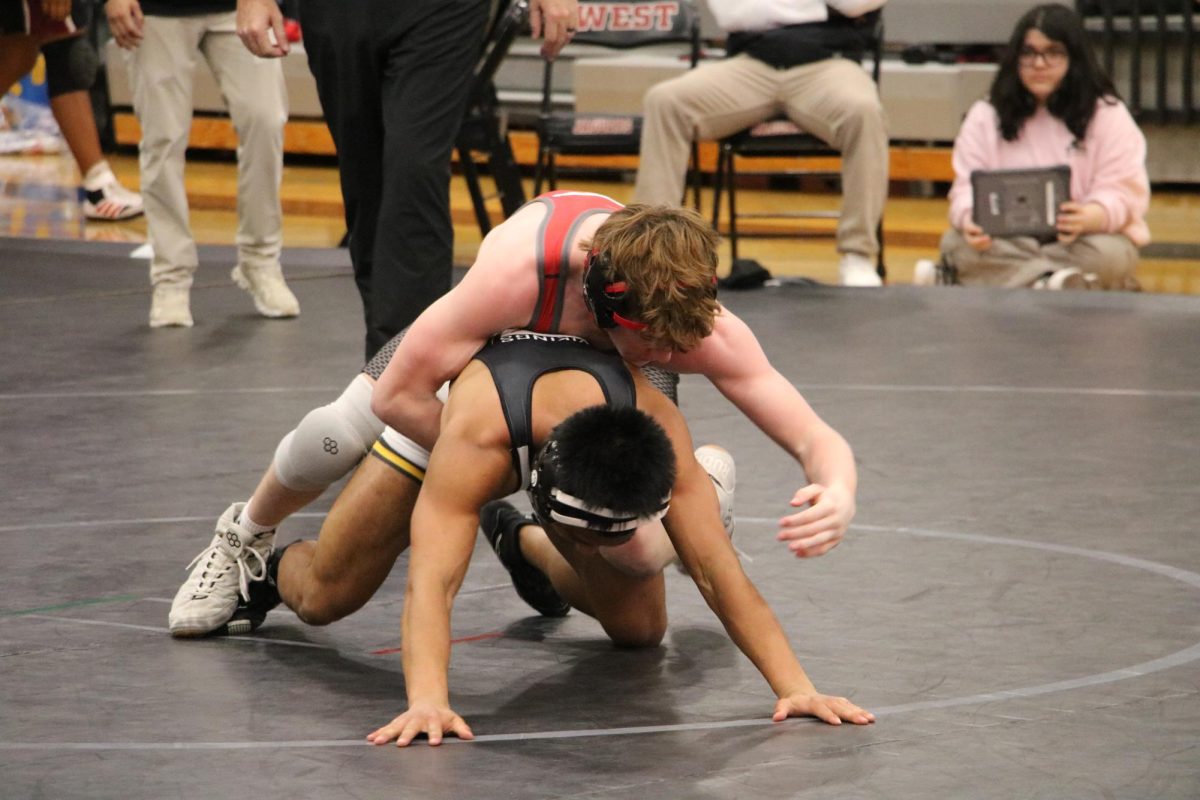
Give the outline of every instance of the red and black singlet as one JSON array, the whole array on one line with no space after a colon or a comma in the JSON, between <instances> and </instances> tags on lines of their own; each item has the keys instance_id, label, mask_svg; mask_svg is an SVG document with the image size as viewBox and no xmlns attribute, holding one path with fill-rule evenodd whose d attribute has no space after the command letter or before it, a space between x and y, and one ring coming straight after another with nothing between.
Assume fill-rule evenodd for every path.
<instances>
[{"instance_id":1,"label":"red and black singlet","mask_svg":"<svg viewBox=\"0 0 1200 800\"><path fill-rule=\"evenodd\" d=\"M572 242L581 224L595 213L610 214L622 208L621 204L601 194L566 190L543 193L529 203L543 203L548 209L539 229L536 255L539 272L541 277L538 302L527 328L536 332L557 333L559 329Z\"/></svg>"}]
</instances>

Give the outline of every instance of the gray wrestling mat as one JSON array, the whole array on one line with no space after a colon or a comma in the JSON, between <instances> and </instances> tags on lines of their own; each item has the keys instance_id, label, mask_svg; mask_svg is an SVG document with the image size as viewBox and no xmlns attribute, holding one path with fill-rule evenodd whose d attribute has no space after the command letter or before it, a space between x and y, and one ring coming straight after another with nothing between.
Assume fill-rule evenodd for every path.
<instances>
[{"instance_id":1,"label":"gray wrestling mat","mask_svg":"<svg viewBox=\"0 0 1200 800\"><path fill-rule=\"evenodd\" d=\"M364 736L405 708L398 643L404 562L363 612L327 628L312 630L280 610L252 637L180 642L165 631L169 601L226 505L249 496L277 441L311 406L330 400L361 366L361 315L342 252L290 253L287 270L304 311L297 321L263 321L228 279L229 251L206 250L193 300L194 330L148 330L145 264L127 260L128 247L0 241L0 426L4 516L0 517L0 796L7 798L752 798L1194 798L1200 795L1200 357L1200 300L1189 297L895 288L866 290L789 286L722 296L756 330L773 361L855 448L861 471L858 518L843 544L823 559L796 562L773 540L774 524L802 479L794 465L701 379L684 378L681 400L698 442L715 441L734 451L739 469L736 545L819 689L849 696L879 716L871 728L769 721L773 696L682 575L667 575L672 628L659 650L616 651L580 613L554 621L531 617L492 555L480 546L456 607L451 680L454 704L473 726L478 741L398 749L365 745ZM316 532L328 497L284 527L282 541Z\"/></svg>"}]
</instances>

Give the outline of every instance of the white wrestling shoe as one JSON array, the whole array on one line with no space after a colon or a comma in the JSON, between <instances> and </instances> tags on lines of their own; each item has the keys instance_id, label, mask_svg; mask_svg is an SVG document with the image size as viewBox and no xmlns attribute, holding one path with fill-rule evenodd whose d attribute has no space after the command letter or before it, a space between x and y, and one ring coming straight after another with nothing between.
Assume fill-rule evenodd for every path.
<instances>
[{"instance_id":1,"label":"white wrestling shoe","mask_svg":"<svg viewBox=\"0 0 1200 800\"><path fill-rule=\"evenodd\" d=\"M732 538L735 524L733 510L736 485L736 469L733 457L727 450L715 445L705 445L695 450L695 457L712 479L717 495L722 523L728 535Z\"/></svg>"},{"instance_id":2,"label":"white wrestling shoe","mask_svg":"<svg viewBox=\"0 0 1200 800\"><path fill-rule=\"evenodd\" d=\"M102 160L92 167L83 178L82 182L84 191L83 212L87 219L97 221L117 221L131 219L144 213L144 204L141 195L131 191L122 186L106 160Z\"/></svg>"},{"instance_id":3,"label":"white wrestling shoe","mask_svg":"<svg viewBox=\"0 0 1200 800\"><path fill-rule=\"evenodd\" d=\"M173 637L190 637L203 636L217 631L231 621L239 603L239 597L249 601L249 582L263 580L266 576L266 561L273 549L275 534L273 530L254 536L236 521L246 503L235 503L226 510L217 522L215 534L210 546L189 563L190 575L175 595L169 615L169 630ZM240 627L230 624L226 633L248 633L252 628L248 623Z\"/></svg>"},{"instance_id":4,"label":"white wrestling shoe","mask_svg":"<svg viewBox=\"0 0 1200 800\"><path fill-rule=\"evenodd\" d=\"M736 485L736 468L732 455L723 448L715 445L705 445L695 450L695 457L708 474L714 485L718 500L720 516L727 535L732 538L734 531L733 507ZM674 562L679 573L687 575L688 571L677 555Z\"/></svg>"}]
</instances>

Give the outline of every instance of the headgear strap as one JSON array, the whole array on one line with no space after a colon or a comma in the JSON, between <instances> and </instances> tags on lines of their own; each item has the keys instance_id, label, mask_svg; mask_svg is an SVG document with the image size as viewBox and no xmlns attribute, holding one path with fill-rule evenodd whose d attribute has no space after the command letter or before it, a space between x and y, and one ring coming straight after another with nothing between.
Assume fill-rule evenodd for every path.
<instances>
[{"instance_id":1,"label":"headgear strap","mask_svg":"<svg viewBox=\"0 0 1200 800\"><path fill-rule=\"evenodd\" d=\"M610 281L608 277L611 267L611 259L606 252L599 252L594 249L588 253L585 263L583 282L585 303L592 314L598 326L604 329L620 326L634 331L643 330L648 326L637 319L639 313L624 281Z\"/></svg>"},{"instance_id":2,"label":"headgear strap","mask_svg":"<svg viewBox=\"0 0 1200 800\"><path fill-rule=\"evenodd\" d=\"M585 302L599 327L605 329L620 326L630 330L639 331L647 328L647 324L639 320L640 313L625 281L611 281L608 276L611 270L611 259L607 252L600 252L594 249L588 253L585 263L583 280ZM713 274L710 290L715 298L717 287L717 277Z\"/></svg>"},{"instance_id":3,"label":"headgear strap","mask_svg":"<svg viewBox=\"0 0 1200 800\"><path fill-rule=\"evenodd\" d=\"M662 518L669 508L670 495L664 498L659 507L647 514L637 515L591 504L561 490L557 487L560 466L556 440L549 440L539 452L531 469L529 493L534 512L541 523L546 524L552 521L572 526L586 528L601 535L622 536L643 524Z\"/></svg>"}]
</instances>

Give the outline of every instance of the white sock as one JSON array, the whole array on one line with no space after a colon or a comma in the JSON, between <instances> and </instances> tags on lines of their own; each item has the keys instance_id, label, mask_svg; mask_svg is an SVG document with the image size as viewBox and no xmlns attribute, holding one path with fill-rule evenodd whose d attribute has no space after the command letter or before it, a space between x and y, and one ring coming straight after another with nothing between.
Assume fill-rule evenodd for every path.
<instances>
[{"instance_id":1,"label":"white sock","mask_svg":"<svg viewBox=\"0 0 1200 800\"><path fill-rule=\"evenodd\" d=\"M98 188L95 184L99 183L101 179L111 173L111 168L106 159L102 159L92 166L83 177L83 185L90 190Z\"/></svg>"},{"instance_id":2,"label":"white sock","mask_svg":"<svg viewBox=\"0 0 1200 800\"><path fill-rule=\"evenodd\" d=\"M239 516L238 523L251 534L256 536L274 530L276 526L263 526L253 521L249 514L251 507L252 498L246 505Z\"/></svg>"}]
</instances>

